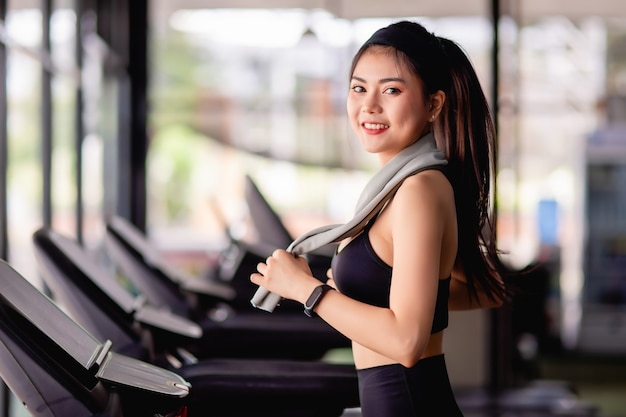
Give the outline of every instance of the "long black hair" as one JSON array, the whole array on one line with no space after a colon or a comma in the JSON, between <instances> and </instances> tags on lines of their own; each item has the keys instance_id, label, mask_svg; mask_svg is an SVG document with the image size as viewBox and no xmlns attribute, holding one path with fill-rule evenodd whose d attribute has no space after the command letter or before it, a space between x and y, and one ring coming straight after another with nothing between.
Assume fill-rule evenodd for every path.
<instances>
[{"instance_id":1,"label":"long black hair","mask_svg":"<svg viewBox=\"0 0 626 417\"><path fill-rule=\"evenodd\" d=\"M353 59L351 73L362 55L370 48L377 45L395 49L397 55L423 82L425 98L438 91L445 92L446 98L443 107L433 127L438 147L445 152L448 163L448 176L454 189L458 228L458 247L456 267L462 270L467 279L468 295L478 301L478 290L484 292L490 300L502 300L506 294L502 281L508 270L501 261L496 243L495 228L491 203L491 187L494 182L495 162L497 158L496 135L491 111L473 66L464 51L454 41L436 36L419 23L407 21L400 21L378 30L361 47Z\"/></svg>"}]
</instances>

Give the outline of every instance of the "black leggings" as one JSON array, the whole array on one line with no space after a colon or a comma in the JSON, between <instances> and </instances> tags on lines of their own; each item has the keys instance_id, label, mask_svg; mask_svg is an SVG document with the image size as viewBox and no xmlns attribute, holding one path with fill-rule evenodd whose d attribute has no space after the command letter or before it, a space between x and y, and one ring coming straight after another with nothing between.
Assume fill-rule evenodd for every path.
<instances>
[{"instance_id":1,"label":"black leggings","mask_svg":"<svg viewBox=\"0 0 626 417\"><path fill-rule=\"evenodd\" d=\"M443 354L422 359L413 367L407 368L399 364L386 365L358 370L359 389L362 417L407 417L411 416L430 417L462 417L463 415L458 406L451 388Z\"/></svg>"}]
</instances>

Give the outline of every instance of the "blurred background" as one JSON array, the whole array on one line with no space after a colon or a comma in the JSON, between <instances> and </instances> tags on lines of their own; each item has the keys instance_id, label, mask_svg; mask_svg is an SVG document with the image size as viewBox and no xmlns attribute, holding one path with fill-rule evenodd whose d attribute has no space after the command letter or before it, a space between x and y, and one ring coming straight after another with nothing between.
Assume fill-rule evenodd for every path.
<instances>
[{"instance_id":1,"label":"blurred background","mask_svg":"<svg viewBox=\"0 0 626 417\"><path fill-rule=\"evenodd\" d=\"M376 167L376 161L361 150L344 115L351 55L374 30L398 19L415 19L437 34L458 41L473 61L496 116L499 135L499 157L495 195L499 246L512 270L533 268L533 289L506 309L506 321L487 312L476 319L488 335L477 346L482 368L454 376L460 384L514 383L540 378L573 381L583 398L598 404L607 415L626 416L626 209L626 7L621 0L493 0L388 1L359 0L227 0L0 0L0 256L39 286L31 242L33 232L44 224L77 238L88 248L100 247L107 218L120 214L142 229L172 263L200 275L231 238L254 239L244 196L244 175L250 175L294 236L320 224L347 221L363 185ZM6 393L3 403L5 415L15 409ZM508 345L498 341L493 332L506 332Z\"/></svg>"}]
</instances>

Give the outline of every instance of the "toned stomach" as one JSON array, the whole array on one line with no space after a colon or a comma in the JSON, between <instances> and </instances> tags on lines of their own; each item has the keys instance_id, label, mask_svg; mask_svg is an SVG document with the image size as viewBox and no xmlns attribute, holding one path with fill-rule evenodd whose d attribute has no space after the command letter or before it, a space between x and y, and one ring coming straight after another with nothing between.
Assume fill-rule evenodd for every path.
<instances>
[{"instance_id":1,"label":"toned stomach","mask_svg":"<svg viewBox=\"0 0 626 417\"><path fill-rule=\"evenodd\" d=\"M379 366L397 363L398 362L364 347L353 341L352 346L352 350L355 366L358 369L364 369ZM431 335L426 348L420 359L438 355L443 353L443 331Z\"/></svg>"}]
</instances>

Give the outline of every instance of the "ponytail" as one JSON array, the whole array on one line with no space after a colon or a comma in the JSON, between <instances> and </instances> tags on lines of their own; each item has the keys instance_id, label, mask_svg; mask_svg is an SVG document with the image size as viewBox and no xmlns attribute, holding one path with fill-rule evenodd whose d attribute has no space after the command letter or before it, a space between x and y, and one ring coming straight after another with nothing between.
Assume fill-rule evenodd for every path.
<instances>
[{"instance_id":1,"label":"ponytail","mask_svg":"<svg viewBox=\"0 0 626 417\"><path fill-rule=\"evenodd\" d=\"M482 290L491 300L503 298L505 294L502 282L506 269L501 262L496 244L495 227L493 220L491 202L491 184L497 158L497 140L491 112L477 76L467 56L455 42L444 38L439 38L450 69L450 78L444 106L435 124L434 128L439 147L444 151L449 162L451 180L455 194L459 233L457 263L466 276L470 295L477 299L477 290Z\"/></svg>"}]
</instances>

